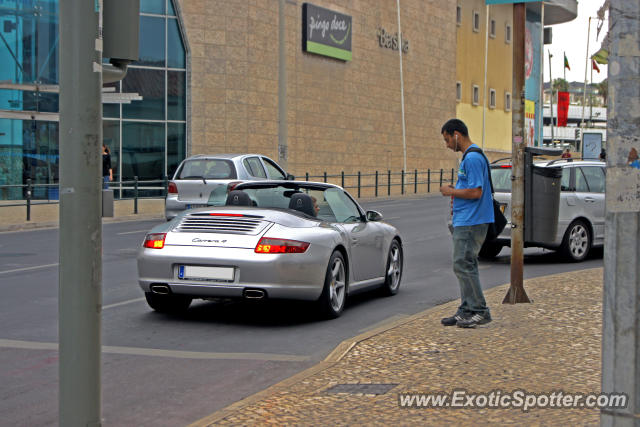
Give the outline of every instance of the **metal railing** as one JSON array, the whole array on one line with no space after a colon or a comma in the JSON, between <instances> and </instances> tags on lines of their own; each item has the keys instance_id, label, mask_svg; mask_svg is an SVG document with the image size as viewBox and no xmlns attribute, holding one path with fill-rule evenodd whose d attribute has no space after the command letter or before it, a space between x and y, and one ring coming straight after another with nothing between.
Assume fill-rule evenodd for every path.
<instances>
[{"instance_id":1,"label":"metal railing","mask_svg":"<svg viewBox=\"0 0 640 427\"><path fill-rule=\"evenodd\" d=\"M319 181L339 185L347 190L354 190L357 194L357 198L398 195L397 189L399 188L399 195L422 192L427 193L438 191L439 187L447 183L454 183L455 169L441 169L421 171L415 169L411 171L391 172L391 170L368 173L359 172L351 174L347 174L343 171L338 174L329 174L325 171L320 175L312 175L307 172L303 175L306 181ZM33 205L59 204L59 196L60 192L58 184L34 184L29 177L26 184L0 185L0 207L22 206L26 207L26 221L31 221L31 212ZM166 175L163 179L149 180L140 180L135 176L133 180L117 181L109 182L109 189L114 190L114 200L133 200L133 213L138 215L138 203L140 199L157 199L167 197L169 179ZM2 201L2 198L13 189L20 189L23 199ZM40 192L35 190L44 189Z\"/></svg>"}]
</instances>

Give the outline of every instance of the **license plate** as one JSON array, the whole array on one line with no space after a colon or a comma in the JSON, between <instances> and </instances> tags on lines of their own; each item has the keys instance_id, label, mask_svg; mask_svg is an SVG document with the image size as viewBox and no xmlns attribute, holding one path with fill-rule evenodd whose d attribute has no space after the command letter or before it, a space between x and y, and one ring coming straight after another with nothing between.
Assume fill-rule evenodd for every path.
<instances>
[{"instance_id":1,"label":"license plate","mask_svg":"<svg viewBox=\"0 0 640 427\"><path fill-rule=\"evenodd\" d=\"M206 207L209 205L205 204L187 204L186 207L186 209L198 208L202 207Z\"/></svg>"},{"instance_id":2,"label":"license plate","mask_svg":"<svg viewBox=\"0 0 640 427\"><path fill-rule=\"evenodd\" d=\"M230 282L234 280L234 268L230 267L216 267L198 266L180 265L178 271L178 279L207 280L226 281Z\"/></svg>"}]
</instances>

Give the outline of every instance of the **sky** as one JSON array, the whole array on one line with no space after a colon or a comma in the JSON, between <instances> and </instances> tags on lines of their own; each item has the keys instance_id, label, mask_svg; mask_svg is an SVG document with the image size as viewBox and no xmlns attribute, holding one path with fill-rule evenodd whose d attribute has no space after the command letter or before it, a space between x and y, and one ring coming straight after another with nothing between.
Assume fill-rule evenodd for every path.
<instances>
[{"instance_id":1,"label":"sky","mask_svg":"<svg viewBox=\"0 0 640 427\"><path fill-rule=\"evenodd\" d=\"M578 15L574 20L553 26L552 44L545 45L544 60L544 81L549 82L549 65L548 56L549 50L552 55L551 61L551 69L553 78L563 78L563 53L565 51L571 70L566 70L566 81L573 81L584 82L585 76L585 66L587 43L587 36L589 24L589 17L593 17L591 21L589 43L589 56L593 55L599 49L603 38L606 34L608 29L608 19L604 24L596 41L597 24L596 13L605 0L578 0ZM607 64L598 64L601 73L593 72L593 82L597 83L607 78ZM590 81L591 75L591 66L589 60L589 67L587 71L587 80Z\"/></svg>"}]
</instances>

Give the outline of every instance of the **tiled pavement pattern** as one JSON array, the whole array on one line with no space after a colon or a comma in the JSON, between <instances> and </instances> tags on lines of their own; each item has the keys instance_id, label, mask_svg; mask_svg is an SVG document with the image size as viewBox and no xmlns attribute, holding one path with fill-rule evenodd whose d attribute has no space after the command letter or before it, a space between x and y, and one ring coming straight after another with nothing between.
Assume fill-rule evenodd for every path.
<instances>
[{"instance_id":1,"label":"tiled pavement pattern","mask_svg":"<svg viewBox=\"0 0 640 427\"><path fill-rule=\"evenodd\" d=\"M449 392L455 389L465 389L474 394L498 389L507 392L519 389L534 393L561 391L568 393L596 393L600 390L602 284L603 269L599 268L555 275L525 281L525 288L533 304L501 305L507 289L505 285L489 290L486 294L494 322L474 330L440 326L440 318L453 314L458 302L454 301L423 312L388 330L361 340L335 361L326 361L295 377L200 420L196 425L351 425L357 424L406 425L599 425L599 411L594 409L533 409L525 413L520 409L449 409L445 408L409 409L399 407L397 394L408 392L422 393ZM398 384L385 394L335 393L334 385L353 384ZM388 389L374 386L359 388L363 390Z\"/></svg>"}]
</instances>

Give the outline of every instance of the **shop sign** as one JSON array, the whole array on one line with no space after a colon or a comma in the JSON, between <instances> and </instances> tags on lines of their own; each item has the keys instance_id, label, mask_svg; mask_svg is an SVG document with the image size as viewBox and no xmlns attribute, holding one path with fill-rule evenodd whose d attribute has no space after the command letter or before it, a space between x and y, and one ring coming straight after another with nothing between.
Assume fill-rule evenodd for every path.
<instances>
[{"instance_id":1,"label":"shop sign","mask_svg":"<svg viewBox=\"0 0 640 427\"><path fill-rule=\"evenodd\" d=\"M399 44L399 40L398 33L393 34L389 33L383 28L380 27L377 32L377 36L379 43L380 47L387 48L397 51ZM409 50L409 41L402 37L402 52L406 54Z\"/></svg>"},{"instance_id":2,"label":"shop sign","mask_svg":"<svg viewBox=\"0 0 640 427\"><path fill-rule=\"evenodd\" d=\"M303 50L308 52L348 61L352 60L352 17L308 3L303 3L302 10L303 34Z\"/></svg>"}]
</instances>

